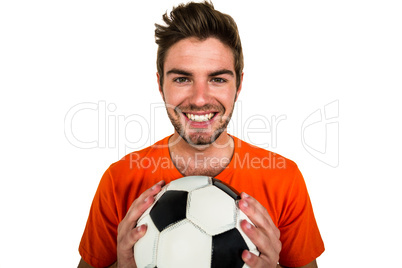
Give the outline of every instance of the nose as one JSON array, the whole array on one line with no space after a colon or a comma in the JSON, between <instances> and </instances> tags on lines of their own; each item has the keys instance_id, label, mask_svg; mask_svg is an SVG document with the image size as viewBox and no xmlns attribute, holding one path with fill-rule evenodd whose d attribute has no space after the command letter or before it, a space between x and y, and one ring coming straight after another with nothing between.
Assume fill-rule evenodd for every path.
<instances>
[{"instance_id":1,"label":"nose","mask_svg":"<svg viewBox=\"0 0 402 268\"><path fill-rule=\"evenodd\" d=\"M208 83L203 81L195 81L193 84L191 97L190 102L190 103L198 107L202 107L208 103L210 96Z\"/></svg>"}]
</instances>

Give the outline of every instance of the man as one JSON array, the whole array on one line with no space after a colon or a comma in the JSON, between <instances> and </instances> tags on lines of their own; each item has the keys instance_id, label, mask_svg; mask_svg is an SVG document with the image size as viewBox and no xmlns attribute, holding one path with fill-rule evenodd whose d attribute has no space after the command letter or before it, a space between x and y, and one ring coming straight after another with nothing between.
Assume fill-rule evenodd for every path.
<instances>
[{"instance_id":1,"label":"man","mask_svg":"<svg viewBox=\"0 0 402 268\"><path fill-rule=\"evenodd\" d=\"M229 184L242 193L239 207L255 225L242 221L241 228L262 253L257 256L245 250L242 254L243 261L251 267L317 267L315 259L325 250L318 230L304 180L295 163L281 156L250 145L227 133L227 126L242 87L243 73L243 57L240 39L236 24L232 18L215 10L210 2L200 3L191 3L174 8L170 15L163 15L166 26L156 25L156 41L159 47L157 57L157 76L160 93L166 105L168 115L175 129L174 134L141 151L134 152L110 166L102 178L95 196L79 249L82 258L78 267L136 267L132 247L146 233L146 226L135 226L139 217L154 202L154 197L164 184L184 176L195 175L213 176Z\"/></svg>"}]
</instances>

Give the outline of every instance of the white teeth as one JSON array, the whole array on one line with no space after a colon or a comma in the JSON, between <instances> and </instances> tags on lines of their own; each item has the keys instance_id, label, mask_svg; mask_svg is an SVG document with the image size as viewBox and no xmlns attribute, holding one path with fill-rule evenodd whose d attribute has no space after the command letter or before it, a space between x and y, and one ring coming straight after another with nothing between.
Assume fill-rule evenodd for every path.
<instances>
[{"instance_id":1,"label":"white teeth","mask_svg":"<svg viewBox=\"0 0 402 268\"><path fill-rule=\"evenodd\" d=\"M212 113L201 115L197 115L186 113L186 115L190 120L198 122L204 122L209 120L213 117L214 113Z\"/></svg>"}]
</instances>

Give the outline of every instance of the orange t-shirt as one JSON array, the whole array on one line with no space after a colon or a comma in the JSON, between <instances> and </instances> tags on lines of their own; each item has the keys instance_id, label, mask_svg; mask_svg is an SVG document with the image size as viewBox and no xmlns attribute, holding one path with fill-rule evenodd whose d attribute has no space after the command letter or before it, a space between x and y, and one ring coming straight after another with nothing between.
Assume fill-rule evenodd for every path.
<instances>
[{"instance_id":1,"label":"orange t-shirt","mask_svg":"<svg viewBox=\"0 0 402 268\"><path fill-rule=\"evenodd\" d=\"M228 166L216 178L230 185L240 192L245 192L258 200L267 210L273 221L279 229L282 248L280 255L280 264L290 267L296 267L306 265L318 257L324 250L324 245L318 229L304 180L296 164L290 160L271 152L251 145L233 136L235 144L234 154ZM79 249L82 258L89 264L95 267L106 267L116 262L116 242L118 225L135 199L144 191L163 179L168 183L173 180L183 177L173 164L169 155L168 144L169 136L147 148L129 154L119 161L111 165L103 175L94 198ZM195 160L202 164L202 157Z\"/></svg>"}]
</instances>

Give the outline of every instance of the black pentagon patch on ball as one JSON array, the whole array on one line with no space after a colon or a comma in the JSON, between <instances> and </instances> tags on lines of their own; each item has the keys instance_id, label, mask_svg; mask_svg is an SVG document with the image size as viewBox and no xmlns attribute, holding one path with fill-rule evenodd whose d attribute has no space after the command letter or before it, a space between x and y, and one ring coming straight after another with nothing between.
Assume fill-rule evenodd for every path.
<instances>
[{"instance_id":1,"label":"black pentagon patch on ball","mask_svg":"<svg viewBox=\"0 0 402 268\"><path fill-rule=\"evenodd\" d=\"M212 259L211 268L240 268L245 264L241 257L243 250L249 249L243 238L240 233L237 229L232 229L230 230L212 237Z\"/></svg>"},{"instance_id":2,"label":"black pentagon patch on ball","mask_svg":"<svg viewBox=\"0 0 402 268\"><path fill-rule=\"evenodd\" d=\"M156 202L154 206L150 211L150 215L157 229L161 232L167 227L172 224L182 220L186 218L186 214L187 200L188 192L184 191L176 191L172 190L164 193Z\"/></svg>"},{"instance_id":3,"label":"black pentagon patch on ball","mask_svg":"<svg viewBox=\"0 0 402 268\"><path fill-rule=\"evenodd\" d=\"M230 196L235 200L236 200L240 199L240 195L235 189L219 180L214 178L212 178L212 182L214 186L215 186L226 193Z\"/></svg>"}]
</instances>

